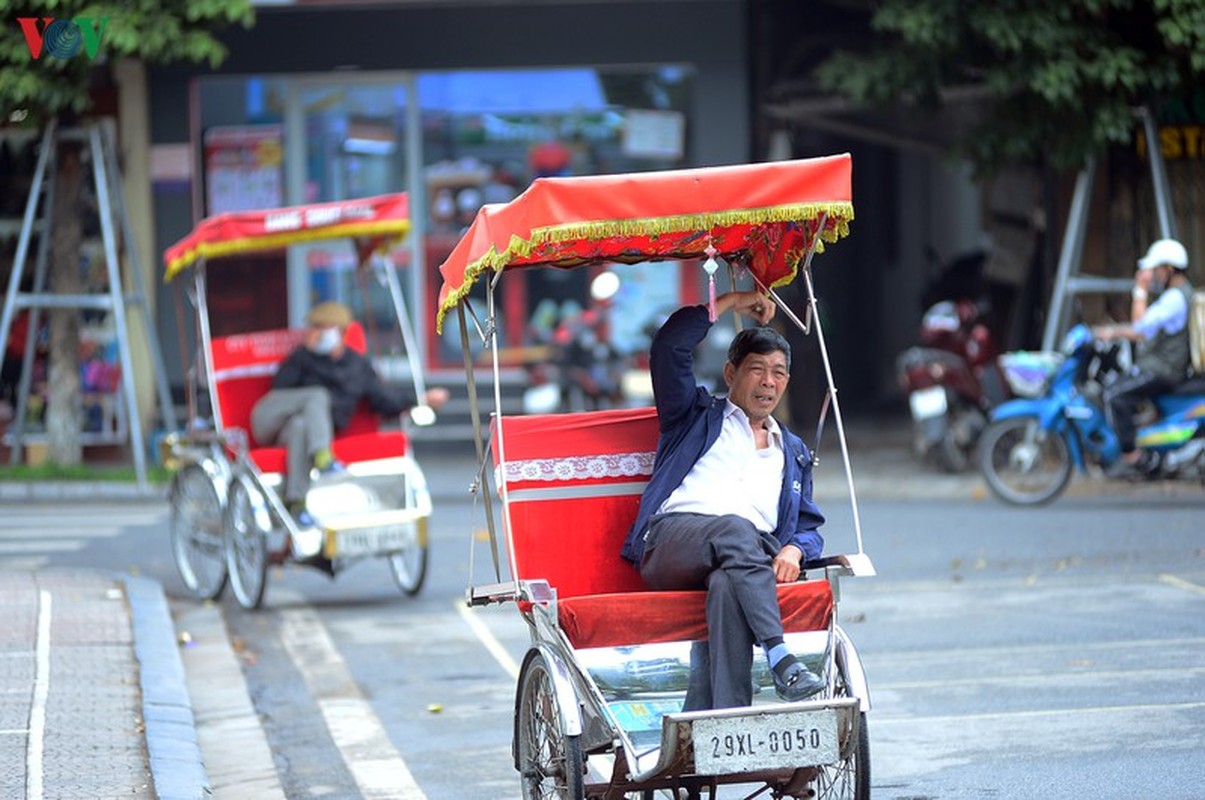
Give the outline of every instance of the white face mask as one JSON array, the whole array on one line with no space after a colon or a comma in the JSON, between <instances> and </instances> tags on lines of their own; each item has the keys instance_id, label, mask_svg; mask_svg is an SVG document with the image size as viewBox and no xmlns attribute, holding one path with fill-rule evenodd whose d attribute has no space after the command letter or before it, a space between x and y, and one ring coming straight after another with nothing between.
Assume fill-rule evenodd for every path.
<instances>
[{"instance_id":1,"label":"white face mask","mask_svg":"<svg viewBox=\"0 0 1205 800\"><path fill-rule=\"evenodd\" d=\"M342 339L340 329L333 327L323 329L311 347L312 352L321 355L330 355L341 343Z\"/></svg>"}]
</instances>

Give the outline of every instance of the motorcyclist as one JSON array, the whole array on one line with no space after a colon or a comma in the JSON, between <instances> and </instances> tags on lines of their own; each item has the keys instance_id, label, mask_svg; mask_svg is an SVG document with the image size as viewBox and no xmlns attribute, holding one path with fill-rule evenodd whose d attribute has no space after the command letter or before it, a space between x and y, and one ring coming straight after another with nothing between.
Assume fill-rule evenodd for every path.
<instances>
[{"instance_id":1,"label":"motorcyclist","mask_svg":"<svg viewBox=\"0 0 1205 800\"><path fill-rule=\"evenodd\" d=\"M567 410L574 410L574 390L581 391L581 401L589 408L597 409L619 405L621 398L621 355L610 339L610 316L613 299L620 286L619 278L610 270L595 276L590 287L590 305L587 309L565 313L552 336L562 385L562 405Z\"/></svg>"},{"instance_id":2,"label":"motorcyclist","mask_svg":"<svg viewBox=\"0 0 1205 800\"><path fill-rule=\"evenodd\" d=\"M1188 318L1193 289L1187 276L1188 254L1183 244L1173 239L1160 239L1151 244L1147 252L1139 261L1132 294L1131 324L1096 326L1092 333L1102 340L1124 339L1137 343L1137 354L1131 371L1106 390L1105 400L1122 450L1121 458L1110 468L1110 475L1116 476L1145 471L1151 466L1151 455L1137 449L1135 444L1136 430L1135 417L1143 401L1172 390L1186 378L1190 357Z\"/></svg>"}]
</instances>

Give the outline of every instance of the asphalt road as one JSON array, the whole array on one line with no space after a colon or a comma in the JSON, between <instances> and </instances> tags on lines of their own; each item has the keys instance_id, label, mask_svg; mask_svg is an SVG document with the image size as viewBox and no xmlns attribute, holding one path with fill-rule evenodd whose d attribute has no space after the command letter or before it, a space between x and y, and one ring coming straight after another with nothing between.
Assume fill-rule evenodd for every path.
<instances>
[{"instance_id":1,"label":"asphalt road","mask_svg":"<svg viewBox=\"0 0 1205 800\"><path fill-rule=\"evenodd\" d=\"M1068 497L1042 509L1014 509L990 500L863 500L860 507L865 544L879 571L875 578L844 581L839 617L864 659L874 703L870 718L874 797L895 800L975 798L1205 798L1201 754L1205 749L1205 499L1199 491L1164 493L1153 491ZM478 513L469 501L441 500L433 521L432 572L419 598L402 598L383 562L365 562L333 580L296 566L273 571L264 610L247 614L226 597L220 605L285 793L290 800L367 797L509 800L519 795L510 749L515 671L529 640L513 607L466 611L461 600L472 573L481 584L492 580ZM5 514L32 514L46 530L37 542L5 542L9 555L37 563L138 571L162 582L177 613L194 608L175 573L166 533L167 505L151 503L26 506ZM827 504L829 552L853 546L849 507Z\"/></svg>"}]
</instances>

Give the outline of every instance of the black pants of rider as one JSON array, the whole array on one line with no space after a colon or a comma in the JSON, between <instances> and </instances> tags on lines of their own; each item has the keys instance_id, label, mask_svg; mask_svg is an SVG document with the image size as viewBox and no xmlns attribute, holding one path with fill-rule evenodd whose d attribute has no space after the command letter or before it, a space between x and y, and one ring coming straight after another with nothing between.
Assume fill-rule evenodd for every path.
<instances>
[{"instance_id":1,"label":"black pants of rider","mask_svg":"<svg viewBox=\"0 0 1205 800\"><path fill-rule=\"evenodd\" d=\"M1106 401L1110 416L1110 421L1118 437L1122 453L1130 452L1135 449L1136 429L1135 418L1144 400L1151 399L1172 389L1172 384L1165 379L1145 371L1137 371L1120 379L1110 386L1106 394Z\"/></svg>"},{"instance_id":2,"label":"black pants of rider","mask_svg":"<svg viewBox=\"0 0 1205 800\"><path fill-rule=\"evenodd\" d=\"M684 513L652 516L640 570L643 581L653 590L705 590L709 640L693 644L691 656L692 666L684 711L751 705L753 645L784 635L772 562L780 547L772 536L759 532L749 520L735 515L718 516Z\"/></svg>"}]
</instances>

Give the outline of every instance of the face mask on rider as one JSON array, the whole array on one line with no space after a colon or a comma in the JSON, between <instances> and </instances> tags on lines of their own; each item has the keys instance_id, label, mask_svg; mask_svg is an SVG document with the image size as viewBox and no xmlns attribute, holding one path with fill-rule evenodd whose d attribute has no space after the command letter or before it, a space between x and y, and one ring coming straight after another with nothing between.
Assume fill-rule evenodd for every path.
<instances>
[{"instance_id":1,"label":"face mask on rider","mask_svg":"<svg viewBox=\"0 0 1205 800\"><path fill-rule=\"evenodd\" d=\"M1157 272L1152 276L1148 286L1148 290L1151 295L1160 295L1167 287L1167 281L1161 272Z\"/></svg>"},{"instance_id":2,"label":"face mask on rider","mask_svg":"<svg viewBox=\"0 0 1205 800\"><path fill-rule=\"evenodd\" d=\"M323 329L310 348L312 352L321 355L329 355L338 347L342 340L340 330L336 327L332 327Z\"/></svg>"}]
</instances>

